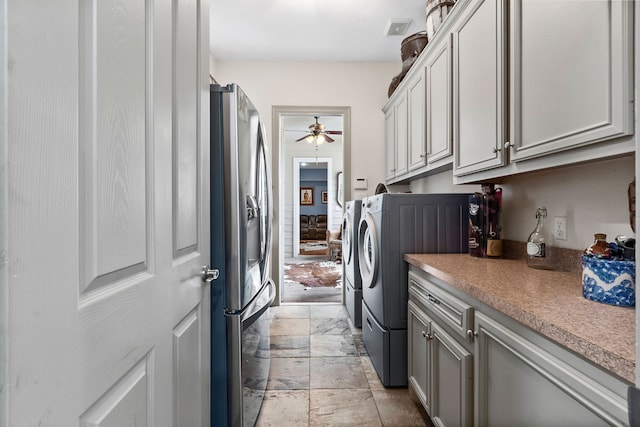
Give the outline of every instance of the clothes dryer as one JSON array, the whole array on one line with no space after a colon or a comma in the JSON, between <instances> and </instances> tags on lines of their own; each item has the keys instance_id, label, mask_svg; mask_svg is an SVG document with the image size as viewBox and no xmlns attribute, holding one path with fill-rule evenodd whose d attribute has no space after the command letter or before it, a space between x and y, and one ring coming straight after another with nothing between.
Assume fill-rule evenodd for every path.
<instances>
[{"instance_id":1,"label":"clothes dryer","mask_svg":"<svg viewBox=\"0 0 640 427\"><path fill-rule=\"evenodd\" d=\"M408 267L403 258L404 253L465 253L468 249L468 194L379 194L362 200L361 217L358 230L359 264L362 281L362 319L363 339L372 362L384 386L406 386L408 381L407 374L407 315L408 293Z\"/></svg>"},{"instance_id":2,"label":"clothes dryer","mask_svg":"<svg viewBox=\"0 0 640 427\"><path fill-rule=\"evenodd\" d=\"M352 321L355 327L360 328L362 324L362 289L359 265L358 246L358 228L360 217L362 200L352 200L345 203L345 212L343 216L342 227L342 252L345 280L345 305Z\"/></svg>"}]
</instances>

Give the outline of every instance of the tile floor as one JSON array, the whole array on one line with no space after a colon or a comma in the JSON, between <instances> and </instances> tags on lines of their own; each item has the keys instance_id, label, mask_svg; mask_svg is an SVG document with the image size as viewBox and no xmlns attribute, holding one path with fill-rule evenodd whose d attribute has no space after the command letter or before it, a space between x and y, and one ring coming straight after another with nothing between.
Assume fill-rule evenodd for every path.
<instances>
[{"instance_id":1,"label":"tile floor","mask_svg":"<svg viewBox=\"0 0 640 427\"><path fill-rule=\"evenodd\" d=\"M307 305L285 305L273 308L271 327L271 369L265 397L256 426L431 426L421 408L410 399L408 389L385 389L381 384L367 354L361 339L361 330L353 327L345 307L339 304L311 304Z\"/></svg>"}]
</instances>

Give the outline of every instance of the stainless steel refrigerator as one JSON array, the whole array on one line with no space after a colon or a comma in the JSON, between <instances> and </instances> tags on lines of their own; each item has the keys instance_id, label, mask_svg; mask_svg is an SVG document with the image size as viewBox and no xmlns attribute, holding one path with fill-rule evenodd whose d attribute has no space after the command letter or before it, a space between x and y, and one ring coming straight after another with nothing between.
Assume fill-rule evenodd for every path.
<instances>
[{"instance_id":1,"label":"stainless steel refrigerator","mask_svg":"<svg viewBox=\"0 0 640 427\"><path fill-rule=\"evenodd\" d=\"M271 193L266 148L267 142L264 128L257 110L239 86L232 84L225 86L211 84L210 93L211 113L211 266L219 271L219 277L212 285L211 322L212 338L211 425L250 426L255 424L264 396L270 368L269 308L275 296L275 286L268 273L271 233Z\"/></svg>"}]
</instances>

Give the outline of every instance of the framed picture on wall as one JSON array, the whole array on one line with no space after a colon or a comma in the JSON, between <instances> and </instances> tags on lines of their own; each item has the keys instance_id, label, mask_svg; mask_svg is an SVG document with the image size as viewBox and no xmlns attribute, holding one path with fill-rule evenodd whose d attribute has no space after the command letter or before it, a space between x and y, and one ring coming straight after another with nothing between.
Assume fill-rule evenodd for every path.
<instances>
[{"instance_id":1,"label":"framed picture on wall","mask_svg":"<svg viewBox=\"0 0 640 427\"><path fill-rule=\"evenodd\" d=\"M313 199L314 195L314 191L313 187L301 187L300 190L300 205L312 205L314 204Z\"/></svg>"},{"instance_id":2,"label":"framed picture on wall","mask_svg":"<svg viewBox=\"0 0 640 427\"><path fill-rule=\"evenodd\" d=\"M326 191L322 191L321 194L321 201L323 204L327 204L328 202L328 192Z\"/></svg>"}]
</instances>

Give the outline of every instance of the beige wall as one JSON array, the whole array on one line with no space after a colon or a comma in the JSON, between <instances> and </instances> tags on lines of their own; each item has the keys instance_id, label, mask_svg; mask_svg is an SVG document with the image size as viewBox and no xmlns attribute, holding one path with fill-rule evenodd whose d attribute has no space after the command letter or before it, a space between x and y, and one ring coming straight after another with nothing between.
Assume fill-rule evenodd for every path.
<instances>
[{"instance_id":1,"label":"beige wall","mask_svg":"<svg viewBox=\"0 0 640 427\"><path fill-rule=\"evenodd\" d=\"M384 156L384 116L381 109L387 100L387 90L392 78L401 71L400 56L397 63L310 63L252 62L211 60L213 77L221 84L234 83L239 84L257 107L263 117L268 135L272 135L271 115L273 106L338 106L351 107L351 149L352 153L351 178L367 178L372 194L377 183L384 182L385 169Z\"/></svg>"},{"instance_id":2,"label":"beige wall","mask_svg":"<svg viewBox=\"0 0 640 427\"><path fill-rule=\"evenodd\" d=\"M563 168L556 170L538 172L507 177L498 186L503 189L503 238L511 240L525 241L536 225L535 212L537 206L546 206L548 211L548 226L553 225L553 216L567 216L567 241L556 241L557 246L574 249L584 249L592 243L594 232L605 232L611 242L617 234L634 236L629 223L627 188L634 178L635 155L623 158ZM448 171L438 175L417 180L411 184L412 191L421 193L455 191L460 189L450 184L452 180L452 172ZM480 186L460 186L475 192Z\"/></svg>"},{"instance_id":3,"label":"beige wall","mask_svg":"<svg viewBox=\"0 0 640 427\"><path fill-rule=\"evenodd\" d=\"M221 83L235 82L241 85L265 117L268 134L271 135L271 106L276 105L338 105L351 107L352 127L352 178L367 178L369 183L367 194L373 194L377 183L384 182L384 118L381 109L387 100L387 90L390 80L399 71L400 63L267 63L212 61L213 75ZM504 179L501 185L504 191L504 239L525 241L535 225L535 209L539 204L547 207L551 224L554 216L567 216L568 240L556 242L558 246L580 250L590 244L595 232L605 232L610 239L619 234L634 235L628 223L627 186L634 178L634 156L602 162L563 168L558 170L525 174ZM453 186L451 170L440 174L414 181L410 186L411 191L419 193L438 192L470 192L480 189L477 185Z\"/></svg>"}]
</instances>

